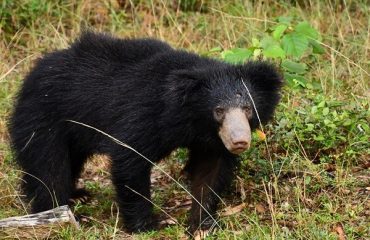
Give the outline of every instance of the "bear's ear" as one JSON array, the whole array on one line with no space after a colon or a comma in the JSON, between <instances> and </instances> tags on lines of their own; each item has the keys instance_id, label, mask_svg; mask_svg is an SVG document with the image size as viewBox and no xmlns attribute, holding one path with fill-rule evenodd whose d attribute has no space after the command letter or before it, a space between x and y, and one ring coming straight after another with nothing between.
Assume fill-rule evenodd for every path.
<instances>
[{"instance_id":1,"label":"bear's ear","mask_svg":"<svg viewBox=\"0 0 370 240\"><path fill-rule=\"evenodd\" d=\"M274 65L268 62L262 61L257 61L253 62L248 62L246 65L248 79L253 87L256 91L271 92L279 92L283 84L283 80L282 76Z\"/></svg>"},{"instance_id":2,"label":"bear's ear","mask_svg":"<svg viewBox=\"0 0 370 240\"><path fill-rule=\"evenodd\" d=\"M201 86L203 83L203 76L196 71L190 70L176 70L171 73L168 79L168 86L169 92L170 92L175 96L177 96L185 100L192 96L196 96L199 94L193 94L194 92L198 92L202 89Z\"/></svg>"},{"instance_id":3,"label":"bear's ear","mask_svg":"<svg viewBox=\"0 0 370 240\"><path fill-rule=\"evenodd\" d=\"M272 116L275 108L280 99L280 94L281 88L283 84L283 80L282 76L274 65L268 62L261 61L247 62L241 69L243 79L248 87L256 105L262 124L265 124ZM257 119L254 119L254 123L251 125L258 126Z\"/></svg>"},{"instance_id":4,"label":"bear's ear","mask_svg":"<svg viewBox=\"0 0 370 240\"><path fill-rule=\"evenodd\" d=\"M172 72L172 75L176 78L180 80L182 79L185 81L201 81L201 78L202 80L204 74L198 70L186 69L180 69L182 70L177 70Z\"/></svg>"}]
</instances>

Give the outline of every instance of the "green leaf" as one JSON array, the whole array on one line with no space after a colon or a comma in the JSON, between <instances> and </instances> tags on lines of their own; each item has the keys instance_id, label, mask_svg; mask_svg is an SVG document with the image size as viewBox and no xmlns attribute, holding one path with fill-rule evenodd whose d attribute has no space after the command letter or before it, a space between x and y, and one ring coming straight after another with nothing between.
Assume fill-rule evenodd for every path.
<instances>
[{"instance_id":1,"label":"green leaf","mask_svg":"<svg viewBox=\"0 0 370 240\"><path fill-rule=\"evenodd\" d=\"M311 181L311 177L310 176L306 176L304 180L305 185L309 185Z\"/></svg>"},{"instance_id":2,"label":"green leaf","mask_svg":"<svg viewBox=\"0 0 370 240\"><path fill-rule=\"evenodd\" d=\"M282 36L284 32L287 28L287 25L281 24L277 26L276 27L272 33L273 38L277 40L279 40Z\"/></svg>"},{"instance_id":3,"label":"green leaf","mask_svg":"<svg viewBox=\"0 0 370 240\"><path fill-rule=\"evenodd\" d=\"M317 141L324 141L325 139L323 135L318 135L320 136L314 136L314 140Z\"/></svg>"},{"instance_id":4,"label":"green leaf","mask_svg":"<svg viewBox=\"0 0 370 240\"><path fill-rule=\"evenodd\" d=\"M235 63L235 64L244 62L252 55L252 51L248 49L244 48L236 48L228 50L222 52L221 55L222 58L226 61L230 63Z\"/></svg>"},{"instance_id":5,"label":"green leaf","mask_svg":"<svg viewBox=\"0 0 370 240\"><path fill-rule=\"evenodd\" d=\"M327 107L325 107L322 112L324 116L328 115L329 111L329 108Z\"/></svg>"},{"instance_id":6,"label":"green leaf","mask_svg":"<svg viewBox=\"0 0 370 240\"><path fill-rule=\"evenodd\" d=\"M287 17L281 16L279 17L278 17L277 21L280 23L287 24L285 25L290 25L291 22L293 18L291 17Z\"/></svg>"},{"instance_id":7,"label":"green leaf","mask_svg":"<svg viewBox=\"0 0 370 240\"><path fill-rule=\"evenodd\" d=\"M282 39L282 46L288 56L289 55L295 57L301 57L308 47L308 40L306 36L300 33L293 32L285 35Z\"/></svg>"},{"instance_id":8,"label":"green leaf","mask_svg":"<svg viewBox=\"0 0 370 240\"><path fill-rule=\"evenodd\" d=\"M275 39L270 36L266 36L261 40L260 45L263 49L269 48L269 47L278 45L279 47L279 42L275 40Z\"/></svg>"},{"instance_id":9,"label":"green leaf","mask_svg":"<svg viewBox=\"0 0 370 240\"><path fill-rule=\"evenodd\" d=\"M343 126L350 126L352 124L352 120L351 119L347 119L343 122Z\"/></svg>"},{"instance_id":10,"label":"green leaf","mask_svg":"<svg viewBox=\"0 0 370 240\"><path fill-rule=\"evenodd\" d=\"M273 45L275 46L271 46L265 49L264 50L263 52L265 57L276 58L281 58L281 59L285 58L285 53L283 49L279 46L277 45Z\"/></svg>"},{"instance_id":11,"label":"green leaf","mask_svg":"<svg viewBox=\"0 0 370 240\"><path fill-rule=\"evenodd\" d=\"M311 113L313 114L317 113L318 109L318 107L317 106L313 106L311 109Z\"/></svg>"},{"instance_id":12,"label":"green leaf","mask_svg":"<svg viewBox=\"0 0 370 240\"><path fill-rule=\"evenodd\" d=\"M319 35L318 31L311 26L308 22L300 22L295 28L295 32L300 33L308 37L309 38L318 39Z\"/></svg>"},{"instance_id":13,"label":"green leaf","mask_svg":"<svg viewBox=\"0 0 370 240\"><path fill-rule=\"evenodd\" d=\"M289 86L294 87L300 86L301 87L305 88L307 84L307 80L302 76L296 74L292 74L285 72L284 73L284 80L285 78Z\"/></svg>"},{"instance_id":14,"label":"green leaf","mask_svg":"<svg viewBox=\"0 0 370 240\"><path fill-rule=\"evenodd\" d=\"M325 53L325 49L323 48L321 44L320 44L315 40L309 40L309 44L311 45L313 49L313 53L317 54L321 54Z\"/></svg>"},{"instance_id":15,"label":"green leaf","mask_svg":"<svg viewBox=\"0 0 370 240\"><path fill-rule=\"evenodd\" d=\"M285 53L283 49L280 46L279 42L278 42L273 38L269 36L267 36L263 38L261 42L261 46L263 49L263 53L265 57L278 58L285 58Z\"/></svg>"},{"instance_id":16,"label":"green leaf","mask_svg":"<svg viewBox=\"0 0 370 240\"><path fill-rule=\"evenodd\" d=\"M318 108L322 108L326 105L326 101L321 101L318 105L317 104Z\"/></svg>"},{"instance_id":17,"label":"green leaf","mask_svg":"<svg viewBox=\"0 0 370 240\"><path fill-rule=\"evenodd\" d=\"M314 124L306 124L307 128L306 126L306 130L310 132L314 130Z\"/></svg>"},{"instance_id":18,"label":"green leaf","mask_svg":"<svg viewBox=\"0 0 370 240\"><path fill-rule=\"evenodd\" d=\"M301 63L297 63L289 60L284 60L281 65L282 67L288 71L293 73L302 74L306 72L306 68L307 68L306 64Z\"/></svg>"}]
</instances>

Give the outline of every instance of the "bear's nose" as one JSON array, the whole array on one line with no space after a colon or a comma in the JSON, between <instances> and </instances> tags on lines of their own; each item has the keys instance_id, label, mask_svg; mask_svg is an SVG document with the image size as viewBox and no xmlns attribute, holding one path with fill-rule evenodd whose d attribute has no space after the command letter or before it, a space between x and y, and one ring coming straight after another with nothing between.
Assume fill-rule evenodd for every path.
<instances>
[{"instance_id":1,"label":"bear's nose","mask_svg":"<svg viewBox=\"0 0 370 240\"><path fill-rule=\"evenodd\" d=\"M250 140L249 142L247 137L240 136L242 137L234 138L232 140L232 152L238 154L243 152L248 149L249 149L250 145Z\"/></svg>"}]
</instances>

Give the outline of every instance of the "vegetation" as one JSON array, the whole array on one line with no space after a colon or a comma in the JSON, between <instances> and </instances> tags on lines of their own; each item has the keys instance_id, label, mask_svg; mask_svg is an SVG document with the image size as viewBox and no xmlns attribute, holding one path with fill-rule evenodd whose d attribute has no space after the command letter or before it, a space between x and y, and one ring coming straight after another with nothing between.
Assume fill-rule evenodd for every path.
<instances>
[{"instance_id":1,"label":"vegetation","mask_svg":"<svg viewBox=\"0 0 370 240\"><path fill-rule=\"evenodd\" d=\"M66 47L76 38L81 30L87 27L109 32L122 37L155 37L168 41L174 46L235 63L253 59L266 58L279 64L286 80L282 101L273 122L254 136L253 148L242 156L242 166L233 188L225 199L220 224L224 228L218 229L208 239L366 239L370 234L369 168L370 164L370 94L369 90L370 76L370 14L368 1L334 0L312 1L244 1L240 0L214 1L184 0L180 1L144 0L121 1L111 0L50 1L46 0L3 0L0 5L0 218L26 214L27 210L19 195L19 171L13 160L6 125L16 93L25 75L31 68L35 60L45 52ZM74 210L81 220L81 230L63 229L55 239L122 239L127 236L119 227L117 206L114 202L114 192L109 181L108 162L103 156L97 156L86 167L83 183L94 195L91 203L75 205ZM162 207L157 213L166 212L177 219L179 223L158 231L136 235L134 239L185 239L185 210L189 197L173 181L155 169L153 179L155 187L154 203ZM171 155L162 168L176 178L181 178L181 167L186 158L186 150L181 149Z\"/></svg>"}]
</instances>

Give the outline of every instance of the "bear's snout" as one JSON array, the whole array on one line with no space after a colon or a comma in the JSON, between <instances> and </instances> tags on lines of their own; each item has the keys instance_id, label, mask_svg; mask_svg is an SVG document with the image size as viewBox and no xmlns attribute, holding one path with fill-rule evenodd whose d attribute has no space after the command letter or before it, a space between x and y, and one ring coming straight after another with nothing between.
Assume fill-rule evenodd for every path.
<instances>
[{"instance_id":1,"label":"bear's snout","mask_svg":"<svg viewBox=\"0 0 370 240\"><path fill-rule=\"evenodd\" d=\"M219 135L226 148L233 154L239 154L243 152L249 148L251 143L251 130L248 119L242 109L238 108L232 108L225 113L225 117L219 131Z\"/></svg>"}]
</instances>

